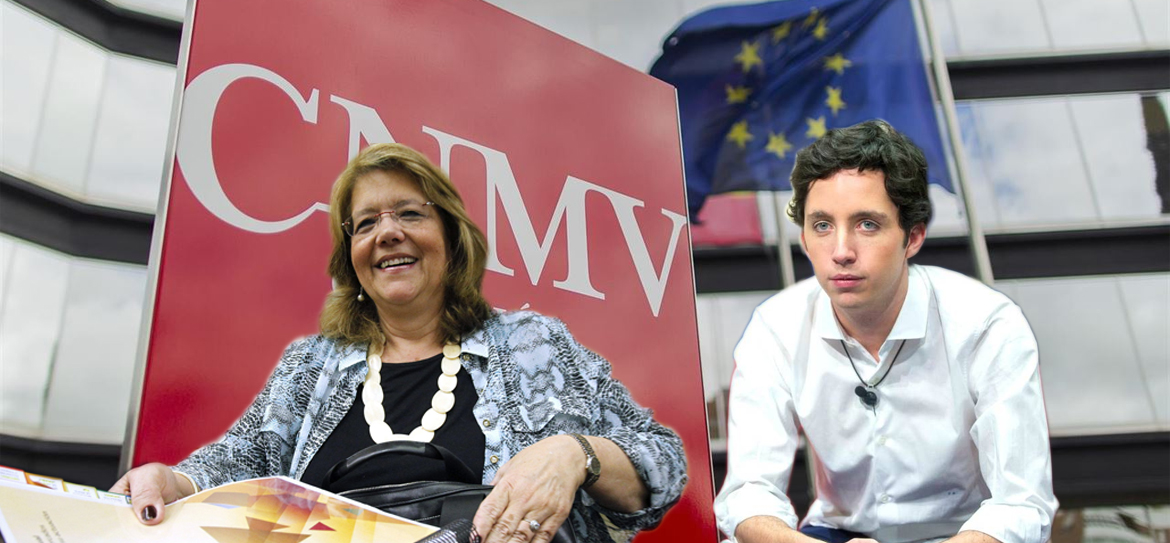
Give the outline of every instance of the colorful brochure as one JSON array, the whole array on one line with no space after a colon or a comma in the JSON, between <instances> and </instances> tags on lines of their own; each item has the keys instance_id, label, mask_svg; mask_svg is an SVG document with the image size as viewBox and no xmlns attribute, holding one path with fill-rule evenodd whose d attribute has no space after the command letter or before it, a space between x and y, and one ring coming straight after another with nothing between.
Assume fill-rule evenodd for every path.
<instances>
[{"instance_id":1,"label":"colorful brochure","mask_svg":"<svg viewBox=\"0 0 1170 543\"><path fill-rule=\"evenodd\" d=\"M370 507L284 477L261 478L238 482L203 491L166 506L163 523L153 526L142 525L124 496L68 483L55 479L28 474L27 482L18 482L11 468L0 467L0 494L0 534L7 543L124 543L147 542L236 543L260 542L285 543L364 543L368 542L415 543L436 532L437 528L384 513Z\"/></svg>"}]
</instances>

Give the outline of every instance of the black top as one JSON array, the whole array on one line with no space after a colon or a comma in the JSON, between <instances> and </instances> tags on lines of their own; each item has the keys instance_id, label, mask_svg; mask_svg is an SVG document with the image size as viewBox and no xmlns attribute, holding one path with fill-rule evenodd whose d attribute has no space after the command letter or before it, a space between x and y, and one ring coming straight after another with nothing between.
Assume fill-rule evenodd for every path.
<instances>
[{"instance_id":1,"label":"black top","mask_svg":"<svg viewBox=\"0 0 1170 543\"><path fill-rule=\"evenodd\" d=\"M364 404L361 398L365 384L361 384L351 407L308 464L302 478L305 483L335 492L378 485L428 480L447 480L442 461L416 457L388 458L374 466L363 466L351 472L330 487L325 486L325 475L332 466L364 448L374 445L364 414ZM431 405L432 398L438 390L437 380L441 372L441 362L443 354L425 360L403 363L383 363L380 370L384 407L388 424L396 434L408 434L420 425L422 417ZM454 391L455 404L431 442L447 448L468 466L475 475L482 477L485 449L485 438L474 416L473 408L479 398L470 375L462 368L457 375L458 383Z\"/></svg>"}]
</instances>

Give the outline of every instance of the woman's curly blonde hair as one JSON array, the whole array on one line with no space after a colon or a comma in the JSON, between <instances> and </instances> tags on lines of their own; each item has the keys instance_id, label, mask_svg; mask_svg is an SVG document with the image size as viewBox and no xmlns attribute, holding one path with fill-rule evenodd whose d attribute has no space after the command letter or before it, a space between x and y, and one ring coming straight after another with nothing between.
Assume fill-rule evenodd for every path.
<instances>
[{"instance_id":1,"label":"woman's curly blonde hair","mask_svg":"<svg viewBox=\"0 0 1170 543\"><path fill-rule=\"evenodd\" d=\"M333 244L328 270L335 283L333 291L328 295L320 317L320 329L324 336L359 345L380 344L385 341L376 308L371 301L357 301L360 285L351 261L350 238L341 225L352 215L352 196L357 180L374 171L399 172L414 180L428 200L434 203L441 219L448 253L448 264L444 279L444 306L440 321L440 341L458 343L462 337L480 327L493 313L481 290L487 256L487 243L484 235L467 214L458 191L443 172L419 152L400 144L375 144L367 148L352 159L333 184L330 201L330 228Z\"/></svg>"}]
</instances>

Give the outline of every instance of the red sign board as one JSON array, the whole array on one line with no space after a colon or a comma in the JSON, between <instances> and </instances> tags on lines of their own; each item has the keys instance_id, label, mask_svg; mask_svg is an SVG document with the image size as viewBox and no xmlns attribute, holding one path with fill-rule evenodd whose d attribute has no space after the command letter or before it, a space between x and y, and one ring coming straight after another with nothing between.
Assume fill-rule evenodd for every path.
<instances>
[{"instance_id":1,"label":"red sign board","mask_svg":"<svg viewBox=\"0 0 1170 543\"><path fill-rule=\"evenodd\" d=\"M224 433L260 390L284 348L292 339L313 333L331 279L325 273L329 245L327 208L329 187L350 156L369 143L395 141L417 148L449 172L494 251L484 285L488 300L497 308L528 308L563 319L581 342L608 359L637 400L683 436L690 465L687 492L659 529L639 536L639 541L715 540L712 485L675 96L671 87L488 4L473 0L381 0L272 2L200 0L188 22L174 168L160 216L152 261L154 292L137 420L129 439L130 463L175 462Z\"/></svg>"}]
</instances>

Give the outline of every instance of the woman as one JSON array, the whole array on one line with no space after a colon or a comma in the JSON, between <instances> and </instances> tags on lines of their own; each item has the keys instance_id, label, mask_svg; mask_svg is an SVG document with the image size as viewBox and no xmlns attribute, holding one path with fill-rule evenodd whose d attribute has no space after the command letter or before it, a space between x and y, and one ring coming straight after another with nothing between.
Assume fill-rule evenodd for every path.
<instances>
[{"instance_id":1,"label":"woman","mask_svg":"<svg viewBox=\"0 0 1170 543\"><path fill-rule=\"evenodd\" d=\"M329 211L333 248L328 271L336 283L321 315L321 334L290 344L262 393L223 438L200 449L173 469L156 462L126 473L111 490L131 494L134 508L146 525L160 523L164 504L204 489L247 478L284 475L321 486L323 475L334 463L373 443L402 438L429 441L452 450L495 488L478 509L472 524L485 541L547 541L567 519L580 541L623 541L658 522L683 491L686 467L681 440L631 399L626 389L611 376L609 363L575 341L561 321L529 312L494 313L480 292L488 252L484 235L468 217L457 191L444 174L422 155L400 144L377 144L356 155L334 184ZM416 465L403 465L360 474L337 484L354 485L427 469ZM600 473L585 466L591 455L600 463Z\"/></svg>"}]
</instances>

